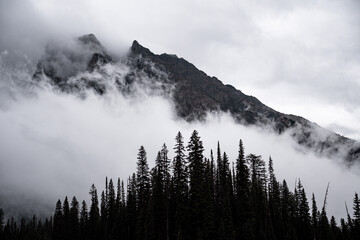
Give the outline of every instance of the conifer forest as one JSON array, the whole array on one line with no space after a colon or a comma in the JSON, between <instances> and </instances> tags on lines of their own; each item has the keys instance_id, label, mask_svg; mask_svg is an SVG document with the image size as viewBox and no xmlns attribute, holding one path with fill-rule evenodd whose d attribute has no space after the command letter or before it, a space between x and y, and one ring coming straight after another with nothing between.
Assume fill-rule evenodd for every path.
<instances>
[{"instance_id":1,"label":"conifer forest","mask_svg":"<svg viewBox=\"0 0 360 240\"><path fill-rule=\"evenodd\" d=\"M240 139L237 159L230 160L219 144L216 152L211 151L210 156L204 156L204 147L198 132L194 131L186 144L180 131L175 138L175 146L170 149L164 144L158 153L153 168L149 168L146 150L143 146L139 147L137 158L137 170L126 179L105 179L104 191L89 183L90 202L79 200L75 196L58 200L54 205L53 215L43 219L34 215L31 219L16 219L6 216L6 209L0 209L0 239L5 240L47 239L56 240L116 240L218 240L257 239L339 240L360 239L360 201L357 193L354 194L353 202L344 207L348 217L337 222L335 217L326 215L327 194L316 199L314 194L309 195L298 178L295 189L289 189L286 180L280 181L276 178L272 159L265 160L262 156L251 154L245 155L244 144ZM173 151L175 157L170 160L168 156L168 151Z\"/></svg>"}]
</instances>

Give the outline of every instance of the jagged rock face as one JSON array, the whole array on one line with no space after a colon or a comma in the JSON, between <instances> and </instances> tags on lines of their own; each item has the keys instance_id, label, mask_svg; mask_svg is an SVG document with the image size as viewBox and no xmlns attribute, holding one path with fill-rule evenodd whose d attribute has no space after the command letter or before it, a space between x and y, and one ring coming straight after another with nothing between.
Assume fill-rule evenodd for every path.
<instances>
[{"instance_id":1,"label":"jagged rock face","mask_svg":"<svg viewBox=\"0 0 360 240\"><path fill-rule=\"evenodd\" d=\"M71 44L65 45L58 44L48 45L45 50L45 54L39 61L35 72L33 78L39 81L44 75L50 80L52 84L65 91L71 91L73 86L68 82L69 78L86 71L92 71L100 66L113 61L111 57L107 53L105 49L92 33L78 38L76 42ZM96 86L94 84L90 84L92 86ZM100 94L103 91L99 91Z\"/></svg>"},{"instance_id":2,"label":"jagged rock face","mask_svg":"<svg viewBox=\"0 0 360 240\"><path fill-rule=\"evenodd\" d=\"M177 104L177 111L181 117L191 120L205 117L207 111L230 111L238 121L244 124L270 123L274 120L280 120L277 124L277 129L281 132L285 129L295 124L294 120L266 106L254 97L243 94L240 90L236 90L232 85L225 85L215 77L210 77L190 63L183 59L175 56L166 54L156 55L151 52L134 41L131 50L130 56L136 56L141 55L146 60L155 63L157 67L167 72L171 80L176 86L174 93L174 99ZM144 69L142 64L135 65L140 69Z\"/></svg>"},{"instance_id":3,"label":"jagged rock face","mask_svg":"<svg viewBox=\"0 0 360 240\"><path fill-rule=\"evenodd\" d=\"M124 76L116 77L115 82L120 93L127 94L131 91L131 86L138 82L143 82L145 78L147 83L162 91L162 94L172 98L176 107L177 114L188 121L199 120L205 120L207 112L219 111L230 112L238 123L246 125L256 125L261 127L270 128L279 135L288 130L299 144L311 149L320 154L345 158L349 162L360 159L360 146L357 142L321 128L315 124L303 118L297 116L284 114L276 111L263 104L256 98L245 94L230 85L225 85L215 77L210 77L185 60L174 55L165 54L157 55L134 41L126 58L114 61L94 35L90 34L78 38L78 47L73 49L48 48L44 57L40 60L34 75L34 79L40 79L43 75L47 76L54 85L64 91L74 92L84 86L92 89L100 95L107 91L106 83L109 73L102 73L104 66L121 62L127 69ZM76 78L69 81L72 77L80 73L87 72L91 73L95 71L103 77L94 79L83 77ZM345 153L338 150L345 149Z\"/></svg>"}]
</instances>

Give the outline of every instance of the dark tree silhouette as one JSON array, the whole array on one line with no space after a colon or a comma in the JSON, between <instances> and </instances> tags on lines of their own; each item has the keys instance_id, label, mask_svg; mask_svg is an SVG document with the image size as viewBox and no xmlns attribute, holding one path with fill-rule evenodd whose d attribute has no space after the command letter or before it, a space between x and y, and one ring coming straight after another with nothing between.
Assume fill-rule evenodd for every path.
<instances>
[{"instance_id":1,"label":"dark tree silhouette","mask_svg":"<svg viewBox=\"0 0 360 240\"><path fill-rule=\"evenodd\" d=\"M329 188L328 186L320 213L313 193L311 215L305 189L300 180L297 181L294 191L290 191L285 180L280 184L276 179L273 158L269 158L268 169L261 156L249 154L246 158L243 143L240 139L238 155L234 166L226 153L221 151L219 142L215 158L211 150L209 158L204 157L204 148L198 132L194 130L185 151L183 138L180 132L176 135L171 173L167 145L163 145L155 160L155 165L150 172L145 148L141 145L137 158L137 171L129 177L126 186L118 177L116 190L112 179L105 178L105 188L101 193L100 204L95 184L91 186L89 193L91 202L88 207L85 201L80 204L74 196L70 204L66 196L63 203L58 199L53 216L44 220L38 217L14 219L10 217L4 221L4 213L0 208L0 240L31 240L35 239L48 240L87 239L122 240L211 240L265 239L274 240L287 239L304 240L308 239L355 240L359 239L360 206L359 195L355 193L353 204L353 214L350 215L346 205L347 219L341 219L339 228L333 215L328 221L326 209Z\"/></svg>"},{"instance_id":2,"label":"dark tree silhouette","mask_svg":"<svg viewBox=\"0 0 360 240\"><path fill-rule=\"evenodd\" d=\"M189 142L187 147L188 151L189 172L190 184L189 194L190 212L191 219L192 225L190 231L190 237L195 240L199 239L203 239L204 233L204 224L203 220L205 212L204 211L204 160L203 154L204 148L201 141L197 131L195 129L192 134Z\"/></svg>"}]
</instances>

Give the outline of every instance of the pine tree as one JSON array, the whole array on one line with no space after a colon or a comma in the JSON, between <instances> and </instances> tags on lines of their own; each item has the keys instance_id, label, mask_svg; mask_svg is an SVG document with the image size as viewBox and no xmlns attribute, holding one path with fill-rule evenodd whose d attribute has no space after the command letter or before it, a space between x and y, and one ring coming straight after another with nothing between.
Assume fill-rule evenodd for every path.
<instances>
[{"instance_id":1,"label":"pine tree","mask_svg":"<svg viewBox=\"0 0 360 240\"><path fill-rule=\"evenodd\" d=\"M100 222L101 236L104 236L105 238L109 237L107 236L108 232L108 218L107 199L107 195L106 197L108 190L107 191L108 182L106 177L106 190L104 191L102 191L100 201Z\"/></svg>"},{"instance_id":2,"label":"pine tree","mask_svg":"<svg viewBox=\"0 0 360 240\"><path fill-rule=\"evenodd\" d=\"M189 197L190 209L190 213L192 225L192 228L190 232L190 237L195 240L202 239L204 234L203 231L204 204L204 170L203 153L204 149L201 141L197 131L195 129L191 136L187 147L188 151L189 172L190 182Z\"/></svg>"},{"instance_id":3,"label":"pine tree","mask_svg":"<svg viewBox=\"0 0 360 240\"><path fill-rule=\"evenodd\" d=\"M261 156L253 155L255 154L251 154L247 156L247 161L250 166L251 181L254 188L254 186L259 187L262 192L266 192L266 187L267 179L265 163Z\"/></svg>"},{"instance_id":4,"label":"pine tree","mask_svg":"<svg viewBox=\"0 0 360 240\"><path fill-rule=\"evenodd\" d=\"M353 224L354 222L353 232L354 230L354 235L355 239L359 239L360 237L360 200L357 193L356 192L354 197L353 204L353 208L354 214L353 212L354 217Z\"/></svg>"},{"instance_id":5,"label":"pine tree","mask_svg":"<svg viewBox=\"0 0 360 240\"><path fill-rule=\"evenodd\" d=\"M146 207L149 195L150 187L150 181L149 168L148 166L146 152L143 146L141 146L139 150L137 161L137 193L139 210L141 211Z\"/></svg>"},{"instance_id":6,"label":"pine tree","mask_svg":"<svg viewBox=\"0 0 360 240\"><path fill-rule=\"evenodd\" d=\"M218 141L217 158L218 167L217 170L217 205L219 222L218 235L218 239L233 239L233 229L232 210L231 199L232 195L232 191L231 174L229 166L229 161L225 152L223 155L223 157L221 157L220 145Z\"/></svg>"},{"instance_id":7,"label":"pine tree","mask_svg":"<svg viewBox=\"0 0 360 240\"><path fill-rule=\"evenodd\" d=\"M60 240L64 239L64 227L63 218L62 205L60 199L59 199L56 204L53 223L53 239L56 240Z\"/></svg>"},{"instance_id":8,"label":"pine tree","mask_svg":"<svg viewBox=\"0 0 360 240\"><path fill-rule=\"evenodd\" d=\"M313 238L311 232L311 226L309 208L307 199L305 191L301 183L300 179L299 179L297 188L298 198L298 203L297 210L298 208L297 225L298 232L297 234L300 239L305 239L303 240L309 239L309 240Z\"/></svg>"},{"instance_id":9,"label":"pine tree","mask_svg":"<svg viewBox=\"0 0 360 240\"><path fill-rule=\"evenodd\" d=\"M319 225L318 227L319 221L319 215L320 215L318 210L316 202L314 192L312 195L312 212L311 221L313 230L313 234L315 239L319 239Z\"/></svg>"},{"instance_id":10,"label":"pine tree","mask_svg":"<svg viewBox=\"0 0 360 240\"><path fill-rule=\"evenodd\" d=\"M327 216L326 209L328 192L329 188L329 184L328 184L325 195L322 210L320 214L319 223L319 239L323 240L332 238L331 237L331 232L329 222Z\"/></svg>"},{"instance_id":11,"label":"pine tree","mask_svg":"<svg viewBox=\"0 0 360 240\"><path fill-rule=\"evenodd\" d=\"M188 210L188 170L186 165L185 150L182 133L178 132L175 139L175 146L174 148L175 152L175 156L173 160L173 186L172 193L174 217L175 222L174 225L174 238L179 240L187 238Z\"/></svg>"},{"instance_id":12,"label":"pine tree","mask_svg":"<svg viewBox=\"0 0 360 240\"><path fill-rule=\"evenodd\" d=\"M347 227L349 234L349 238L354 237L355 232L354 229L354 225L353 220L350 215L348 209L346 201L345 203L345 207L347 215Z\"/></svg>"},{"instance_id":13,"label":"pine tree","mask_svg":"<svg viewBox=\"0 0 360 240\"><path fill-rule=\"evenodd\" d=\"M116 205L117 210L116 211L115 231L115 233L118 237L120 239L126 239L126 232L127 228L126 223L126 202L125 195L124 182L119 180L121 179L119 178L118 177L117 186Z\"/></svg>"},{"instance_id":14,"label":"pine tree","mask_svg":"<svg viewBox=\"0 0 360 240\"><path fill-rule=\"evenodd\" d=\"M223 192L223 188L222 190L223 184L220 174L223 172L223 165L221 153L220 146L219 142L218 141L217 148L216 167L216 173L215 186L215 190L216 200L217 204L221 204L220 201L221 203Z\"/></svg>"},{"instance_id":15,"label":"pine tree","mask_svg":"<svg viewBox=\"0 0 360 240\"><path fill-rule=\"evenodd\" d=\"M64 240L69 239L69 235L70 217L70 208L69 204L68 199L66 196L63 205L63 224L64 230L63 228L64 234Z\"/></svg>"},{"instance_id":16,"label":"pine tree","mask_svg":"<svg viewBox=\"0 0 360 240\"><path fill-rule=\"evenodd\" d=\"M276 178L274 171L273 165L273 161L271 157L269 157L269 176L268 193L268 197L270 216L272 224L274 228L274 234L277 238L281 238L284 236L285 228L284 230L284 225L281 213L281 202L280 189L280 185Z\"/></svg>"},{"instance_id":17,"label":"pine tree","mask_svg":"<svg viewBox=\"0 0 360 240\"><path fill-rule=\"evenodd\" d=\"M163 184L163 186L164 190L168 196L170 181L170 160L168 157L168 152L166 144L164 143L160 152L160 161L159 165L160 169L159 170L163 179L162 178Z\"/></svg>"},{"instance_id":18,"label":"pine tree","mask_svg":"<svg viewBox=\"0 0 360 240\"><path fill-rule=\"evenodd\" d=\"M337 224L334 216L332 216L330 222L331 235L331 239L335 240L338 239L339 235L340 232L338 226L337 228Z\"/></svg>"},{"instance_id":19,"label":"pine tree","mask_svg":"<svg viewBox=\"0 0 360 240\"><path fill-rule=\"evenodd\" d=\"M91 187L89 193L91 197L91 204L89 214L89 235L90 239L97 239L99 234L100 213L99 210L99 203L98 199L97 190L94 184L93 183Z\"/></svg>"},{"instance_id":20,"label":"pine tree","mask_svg":"<svg viewBox=\"0 0 360 240\"><path fill-rule=\"evenodd\" d=\"M105 182L105 186L104 199L105 207L107 210L108 206L107 207L108 203L109 189L109 187L108 178L106 175Z\"/></svg>"},{"instance_id":21,"label":"pine tree","mask_svg":"<svg viewBox=\"0 0 360 240\"><path fill-rule=\"evenodd\" d=\"M294 208L295 202L293 194L289 191L289 189L285 180L284 179L281 188L281 200L282 218L284 222L284 228L285 230L283 239L296 239L296 233L294 227Z\"/></svg>"},{"instance_id":22,"label":"pine tree","mask_svg":"<svg viewBox=\"0 0 360 240\"><path fill-rule=\"evenodd\" d=\"M143 146L141 146L138 153L137 162L137 182L138 212L139 210L138 217L137 234L137 239L146 239L148 234L147 223L147 219L148 203L150 196L150 175L147 160L146 152Z\"/></svg>"},{"instance_id":23,"label":"pine tree","mask_svg":"<svg viewBox=\"0 0 360 240\"><path fill-rule=\"evenodd\" d=\"M119 213L121 206L122 208L122 204L123 198L122 200L121 185L121 181L119 177L117 180L116 196L116 201L115 201L117 212Z\"/></svg>"},{"instance_id":24,"label":"pine tree","mask_svg":"<svg viewBox=\"0 0 360 240\"><path fill-rule=\"evenodd\" d=\"M267 238L268 232L269 230L267 214L268 208L267 210L266 195L267 190L266 186L267 178L266 172L265 163L261 156L253 155L255 154L249 154L246 159L250 166L251 186L251 193L252 197L251 198L254 221L255 221L255 228L256 238Z\"/></svg>"},{"instance_id":25,"label":"pine tree","mask_svg":"<svg viewBox=\"0 0 360 240\"><path fill-rule=\"evenodd\" d=\"M204 165L205 165L204 174L204 206L203 229L203 239L213 239L216 234L216 224L215 226L216 211L214 193L214 170L213 159L209 160L205 158Z\"/></svg>"},{"instance_id":26,"label":"pine tree","mask_svg":"<svg viewBox=\"0 0 360 240\"><path fill-rule=\"evenodd\" d=\"M252 225L252 218L250 199L250 176L249 169L247 165L244 152L244 147L241 138L239 142L239 147L238 156L236 160L236 164L235 189L236 194L235 199L235 206L236 210L235 211L236 215L234 223L235 227L236 227L237 239L252 239L254 234L253 230L250 226Z\"/></svg>"},{"instance_id":27,"label":"pine tree","mask_svg":"<svg viewBox=\"0 0 360 240\"><path fill-rule=\"evenodd\" d=\"M71 202L70 214L69 219L69 227L70 239L74 240L78 239L79 235L79 204L75 196L74 196Z\"/></svg>"},{"instance_id":28,"label":"pine tree","mask_svg":"<svg viewBox=\"0 0 360 240\"><path fill-rule=\"evenodd\" d=\"M164 143L160 152L160 160L161 158L159 171L162 183L164 201L165 215L165 233L166 239L169 239L170 234L169 223L169 207L170 187L170 160L168 157L168 152L166 144Z\"/></svg>"},{"instance_id":29,"label":"pine tree","mask_svg":"<svg viewBox=\"0 0 360 240\"><path fill-rule=\"evenodd\" d=\"M350 230L348 224L347 225L345 221L342 217L340 222L341 226L341 237L343 237L339 239L343 239L345 240L350 239Z\"/></svg>"},{"instance_id":30,"label":"pine tree","mask_svg":"<svg viewBox=\"0 0 360 240\"><path fill-rule=\"evenodd\" d=\"M128 228L127 231L127 239L132 240L136 239L136 233L138 222L137 224L138 220L137 213L138 215L137 194L137 186L136 177L135 173L130 177L129 177L127 185L127 196L126 219Z\"/></svg>"},{"instance_id":31,"label":"pine tree","mask_svg":"<svg viewBox=\"0 0 360 240\"><path fill-rule=\"evenodd\" d=\"M88 225L89 217L88 212L87 205L85 201L85 199L82 203L82 205L80 213L80 218L79 222L80 226L80 231L81 239L87 239L88 234Z\"/></svg>"},{"instance_id":32,"label":"pine tree","mask_svg":"<svg viewBox=\"0 0 360 240\"><path fill-rule=\"evenodd\" d=\"M167 221L166 210L167 212L166 203L167 200L165 195L163 163L161 153L159 151L156 160L156 165L152 171L152 195L150 205L150 212L151 216L150 223L150 227L151 227L149 235L151 236L150 239L159 240L165 240L167 235Z\"/></svg>"},{"instance_id":33,"label":"pine tree","mask_svg":"<svg viewBox=\"0 0 360 240\"><path fill-rule=\"evenodd\" d=\"M124 236L122 232L124 211L123 210L122 202L121 189L121 182L120 178L117 178L116 192L115 199L114 221L112 224L112 235L117 236L117 238L124 238Z\"/></svg>"},{"instance_id":34,"label":"pine tree","mask_svg":"<svg viewBox=\"0 0 360 240\"><path fill-rule=\"evenodd\" d=\"M26 236L26 232L27 230L25 224L25 220L23 217L20 221L19 237L20 239L24 239Z\"/></svg>"},{"instance_id":35,"label":"pine tree","mask_svg":"<svg viewBox=\"0 0 360 240\"><path fill-rule=\"evenodd\" d=\"M112 179L109 180L108 191L108 200L107 204L108 220L108 229L110 236L110 238L112 238L114 234L116 217L117 213L116 210L117 210L116 205L116 196L113 181Z\"/></svg>"}]
</instances>

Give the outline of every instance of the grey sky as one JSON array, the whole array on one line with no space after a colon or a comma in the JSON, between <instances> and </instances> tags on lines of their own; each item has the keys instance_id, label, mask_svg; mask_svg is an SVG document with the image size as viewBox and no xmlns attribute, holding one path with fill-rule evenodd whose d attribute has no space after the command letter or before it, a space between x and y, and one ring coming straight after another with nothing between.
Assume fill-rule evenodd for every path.
<instances>
[{"instance_id":1,"label":"grey sky","mask_svg":"<svg viewBox=\"0 0 360 240\"><path fill-rule=\"evenodd\" d=\"M360 44L360 23L359 4L357 0L329 1L322 0L314 1L307 0L291 1L284 0L264 1L173 1L157 0L153 1L83 0L74 1L70 0L0 0L0 52L9 49L19 49L29 54L36 63L48 41L94 33L105 46L119 54L126 52L135 38L156 53L173 53L186 59L211 76L216 76L226 84L231 84L245 93L256 97L269 106L282 112L296 114L350 137L360 140ZM225 135L221 136L210 135L220 126L215 118L208 126L180 124L174 120L168 103L156 98L144 101L134 107L113 98L103 100L93 97L84 102L69 96L61 96L45 91L31 101L24 100L10 109L0 113L1 130L8 132L0 135L0 157L12 160L0 162L8 171L1 175L6 181L0 181L3 193L12 188L24 193L26 189L32 189L43 198L53 203L60 197L80 192L80 196L85 197L92 180L100 185L105 175L124 177L135 168L135 160L138 147L143 143L152 160L164 141L171 147L173 138L178 130L183 130L187 139L192 128L199 128L200 134L206 140L206 149L214 148L218 139L225 141L224 148L230 156L236 154L239 135L230 140L223 136L233 135L234 124L225 116ZM321 194L328 181L335 182L331 186L335 193L350 201L357 186L358 176L354 173L328 162L323 172L324 161L309 154L302 155L292 150L292 142L286 138L277 140L271 135L264 136L254 130L240 128L239 132L248 146L248 153L253 152L264 156L273 155L279 179L286 178L290 181L301 176L306 189ZM343 216L343 199L330 197L329 207L336 216ZM138 129L139 124L147 136L156 136L156 140L138 135L129 142L129 130ZM77 180L69 194L68 182L58 183L65 177ZM80 179L77 170L82 168L85 178ZM318 184L310 184L314 178L319 178ZM56 167L69 170L65 173L58 171ZM17 181L11 182L12 176L18 176ZM142 118L146 118L148 122L142 126ZM48 161L43 160L43 156L51 156ZM117 147L127 144L127 149ZM100 165L99 158L107 164ZM154 130L162 129L161 135ZM25 171L32 166L34 171ZM20 145L23 151L16 151ZM256 139L269 140L260 142ZM311 162L314 166L306 167Z\"/></svg>"},{"instance_id":2,"label":"grey sky","mask_svg":"<svg viewBox=\"0 0 360 240\"><path fill-rule=\"evenodd\" d=\"M262 155L265 161L271 155L278 180L286 179L291 189L293 189L296 178L301 178L309 198L314 191L319 204L322 200L327 183L331 183L327 214L334 215L338 218L345 217L344 200L351 204L354 192L359 190L360 173L358 168L348 169L335 161L318 157L313 154L296 150L296 145L292 138L286 134L279 136L263 130L239 125L228 115L209 116L207 124L199 123L188 123L175 117L171 103L160 97L143 95L135 98L125 98L116 92L111 92L103 97L89 93L85 101L72 95L57 93L45 89L38 91L36 97L20 97L6 110L0 109L0 124L1 128L0 147L0 206L14 211L9 214L47 214L53 211L56 200L74 196L89 201L88 191L91 183L95 183L99 190L103 189L105 176L116 179L118 177L125 181L130 173L136 171L136 158L140 145L144 145L147 152L150 167L154 166L154 160L163 143L167 143L170 159L174 156L172 149L177 131L182 131L186 144L194 128L198 130L204 144L206 157L210 157L210 149L216 150L218 140L221 145L221 150L226 152L232 161L236 160L239 139L243 139L246 154L252 153Z\"/></svg>"},{"instance_id":3,"label":"grey sky","mask_svg":"<svg viewBox=\"0 0 360 240\"><path fill-rule=\"evenodd\" d=\"M359 95L360 71L360 25L359 2L355 0L335 1L318 0L314 1L290 1L278 0L262 2L250 1L164 1L118 1L114 0L94 1L81 0L77 1L34 0L26 1L19 0L11 1L1 0L1 28L0 45L1 49L12 47L25 49L29 52L40 54L46 40L68 36L75 36L91 32L95 34L106 46L119 53L126 51L134 38L156 53L174 53L188 60L210 75L214 75L225 83L229 83L246 93L257 97L266 104L280 111L300 115L349 137L360 139L360 128L357 123L360 119L360 99Z\"/></svg>"}]
</instances>

